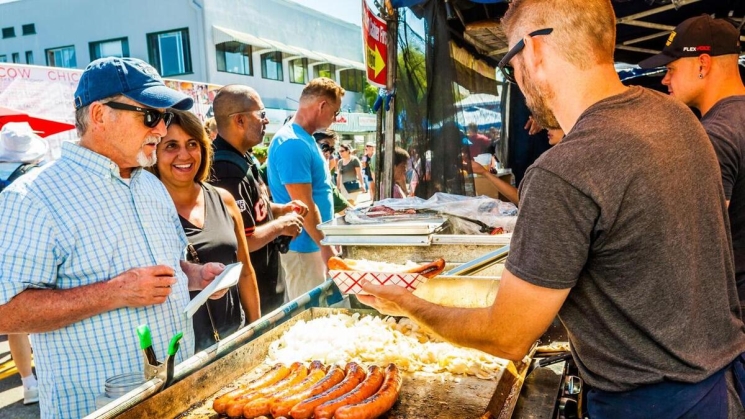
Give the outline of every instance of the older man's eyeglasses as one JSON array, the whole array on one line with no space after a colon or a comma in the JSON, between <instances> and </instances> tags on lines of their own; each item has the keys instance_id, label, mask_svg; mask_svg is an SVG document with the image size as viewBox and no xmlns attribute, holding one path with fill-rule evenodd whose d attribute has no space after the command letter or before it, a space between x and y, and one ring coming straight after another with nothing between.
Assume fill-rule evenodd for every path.
<instances>
[{"instance_id":1,"label":"older man's eyeglasses","mask_svg":"<svg viewBox=\"0 0 745 419\"><path fill-rule=\"evenodd\" d=\"M144 126L151 128L155 128L162 118L167 128L169 126L174 116L173 112L161 112L155 109L149 108L144 108L137 106L116 102L107 102L103 104L113 109L144 113Z\"/></svg>"},{"instance_id":2,"label":"older man's eyeglasses","mask_svg":"<svg viewBox=\"0 0 745 419\"><path fill-rule=\"evenodd\" d=\"M513 66L509 65L510 62L525 46L524 40L522 39L511 48L498 64L498 67L506 80L512 83L516 83ZM552 34L554 28L544 28L532 32L527 35L530 37Z\"/></svg>"}]
</instances>

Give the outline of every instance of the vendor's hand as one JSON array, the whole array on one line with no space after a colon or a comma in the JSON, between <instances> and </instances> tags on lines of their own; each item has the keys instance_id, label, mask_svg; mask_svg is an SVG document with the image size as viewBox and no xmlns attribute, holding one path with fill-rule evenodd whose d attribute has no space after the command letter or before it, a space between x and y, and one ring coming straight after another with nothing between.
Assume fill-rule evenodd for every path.
<instances>
[{"instance_id":1,"label":"vendor's hand","mask_svg":"<svg viewBox=\"0 0 745 419\"><path fill-rule=\"evenodd\" d=\"M402 287L395 285L375 285L367 281L361 281L360 284L363 290L371 295L357 295L358 300L362 303L371 307L383 314L393 316L407 316L408 314L395 302L412 296L411 292Z\"/></svg>"},{"instance_id":2,"label":"vendor's hand","mask_svg":"<svg viewBox=\"0 0 745 419\"><path fill-rule=\"evenodd\" d=\"M534 135L538 133L545 128L539 125L535 119L531 116L530 116L525 126L524 125L524 129L528 130L528 134L530 135Z\"/></svg>"},{"instance_id":3,"label":"vendor's hand","mask_svg":"<svg viewBox=\"0 0 745 419\"><path fill-rule=\"evenodd\" d=\"M141 307L164 303L171 292L171 287L177 282L174 269L168 266L162 265L130 269L111 279L108 283L112 288L110 295L114 298L120 299L118 307Z\"/></svg>"},{"instance_id":4,"label":"vendor's hand","mask_svg":"<svg viewBox=\"0 0 745 419\"><path fill-rule=\"evenodd\" d=\"M486 173L486 169L480 164L474 160L472 160L471 163L471 168L473 173L478 174L482 174Z\"/></svg>"},{"instance_id":5,"label":"vendor's hand","mask_svg":"<svg viewBox=\"0 0 745 419\"><path fill-rule=\"evenodd\" d=\"M290 236L294 238L298 236L302 232L303 224L303 217L299 214L292 211L283 215L277 219L279 223L280 222L282 230L280 235Z\"/></svg>"},{"instance_id":6,"label":"vendor's hand","mask_svg":"<svg viewBox=\"0 0 745 419\"><path fill-rule=\"evenodd\" d=\"M309 210L308 206L304 202L300 200L294 200L284 205L283 214L288 214L286 213L294 212L298 213L302 217L304 217L308 214Z\"/></svg>"},{"instance_id":7,"label":"vendor's hand","mask_svg":"<svg viewBox=\"0 0 745 419\"><path fill-rule=\"evenodd\" d=\"M221 263L213 262L209 262L201 266L200 272L200 276L199 289L204 289L218 276L225 270L225 265ZM216 292L210 296L210 299L216 300L221 298L228 292L227 288Z\"/></svg>"}]
</instances>

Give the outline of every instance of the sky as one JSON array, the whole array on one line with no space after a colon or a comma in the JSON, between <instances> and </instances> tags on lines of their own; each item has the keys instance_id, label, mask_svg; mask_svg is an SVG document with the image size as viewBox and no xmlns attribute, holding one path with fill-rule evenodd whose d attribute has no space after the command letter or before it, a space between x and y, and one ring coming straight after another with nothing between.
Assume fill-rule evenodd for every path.
<instances>
[{"instance_id":1,"label":"sky","mask_svg":"<svg viewBox=\"0 0 745 419\"><path fill-rule=\"evenodd\" d=\"M361 26L361 11L362 5L360 0L289 0L302 5L351 23Z\"/></svg>"},{"instance_id":2,"label":"sky","mask_svg":"<svg viewBox=\"0 0 745 419\"><path fill-rule=\"evenodd\" d=\"M289 0L302 5L351 23L361 26L361 14L362 5L361 0ZM421 36L424 32L423 22L415 18L413 14L409 13L407 20L412 29ZM371 10L376 10L373 0L365 0ZM399 11L405 11L408 9L399 9Z\"/></svg>"}]
</instances>

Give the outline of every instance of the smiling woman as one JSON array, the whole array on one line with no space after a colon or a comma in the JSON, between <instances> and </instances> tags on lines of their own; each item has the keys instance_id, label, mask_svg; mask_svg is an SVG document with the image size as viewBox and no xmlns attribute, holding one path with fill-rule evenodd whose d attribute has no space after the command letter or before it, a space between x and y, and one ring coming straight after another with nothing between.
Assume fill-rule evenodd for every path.
<instances>
[{"instance_id":1,"label":"smiling woman","mask_svg":"<svg viewBox=\"0 0 745 419\"><path fill-rule=\"evenodd\" d=\"M211 172L212 148L204 128L195 115L189 112L173 111L173 120L157 148L157 163L151 170L164 184L175 204L181 224L189 241L187 249L190 260L196 263L219 262L227 265L240 260L243 264L239 285L230 288L226 295L216 300L209 300L193 316L196 351L205 349L244 325L260 317L259 298L254 270L250 262L241 215L234 199L227 191L212 186L205 182ZM192 299L199 291L190 291Z\"/></svg>"}]
</instances>

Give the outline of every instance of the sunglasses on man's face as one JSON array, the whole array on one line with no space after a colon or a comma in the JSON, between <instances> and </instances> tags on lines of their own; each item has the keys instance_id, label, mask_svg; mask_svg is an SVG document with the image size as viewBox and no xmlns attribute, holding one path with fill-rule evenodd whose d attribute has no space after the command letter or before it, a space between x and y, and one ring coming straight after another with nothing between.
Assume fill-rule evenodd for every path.
<instances>
[{"instance_id":1,"label":"sunglasses on man's face","mask_svg":"<svg viewBox=\"0 0 745 419\"><path fill-rule=\"evenodd\" d=\"M174 116L173 112L161 112L155 109L149 108L144 108L137 106L116 102L107 102L103 104L113 109L137 112L144 114L144 125L149 128L155 128L162 119L167 127L169 126Z\"/></svg>"},{"instance_id":2,"label":"sunglasses on man's face","mask_svg":"<svg viewBox=\"0 0 745 419\"><path fill-rule=\"evenodd\" d=\"M266 111L264 108L252 111L241 111L228 114L228 117L231 117L235 115L250 113L258 114L259 118L263 121L266 117Z\"/></svg>"},{"instance_id":3,"label":"sunglasses on man's face","mask_svg":"<svg viewBox=\"0 0 745 419\"><path fill-rule=\"evenodd\" d=\"M510 61L525 47L524 39L522 39L511 48L498 64L498 67L506 80L512 83L516 83L514 68L513 66L509 65ZM553 32L553 28L544 28L531 32L526 36L532 37L542 35L547 35Z\"/></svg>"},{"instance_id":4,"label":"sunglasses on man's face","mask_svg":"<svg viewBox=\"0 0 745 419\"><path fill-rule=\"evenodd\" d=\"M320 146L323 153L327 153L326 152L330 153L334 153L335 149L335 147L330 145L330 144L323 142L318 144Z\"/></svg>"}]
</instances>

